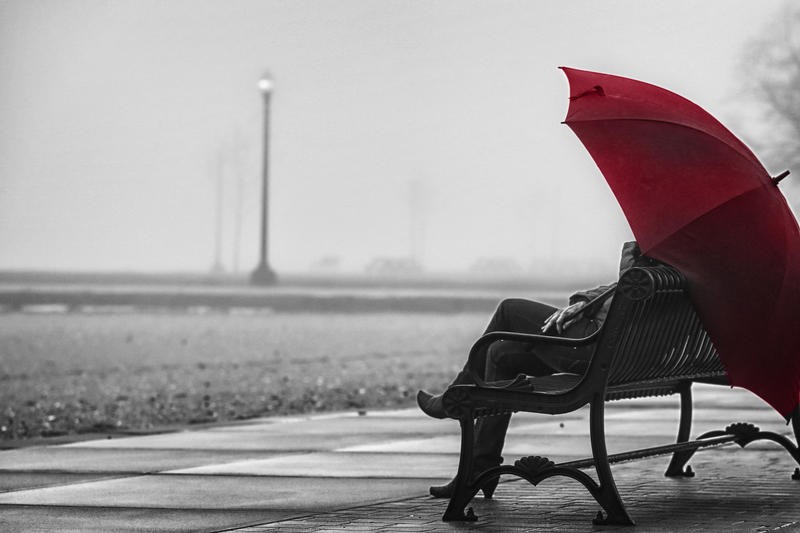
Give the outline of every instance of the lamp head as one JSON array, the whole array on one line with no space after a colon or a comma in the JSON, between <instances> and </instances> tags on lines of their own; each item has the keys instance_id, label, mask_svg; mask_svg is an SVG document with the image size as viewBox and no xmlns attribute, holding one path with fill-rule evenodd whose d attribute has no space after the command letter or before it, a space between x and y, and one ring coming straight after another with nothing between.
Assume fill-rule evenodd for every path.
<instances>
[{"instance_id":1,"label":"lamp head","mask_svg":"<svg viewBox=\"0 0 800 533\"><path fill-rule=\"evenodd\" d=\"M264 73L261 77L258 82L258 87L261 92L265 94L271 92L274 88L274 81L269 73Z\"/></svg>"}]
</instances>

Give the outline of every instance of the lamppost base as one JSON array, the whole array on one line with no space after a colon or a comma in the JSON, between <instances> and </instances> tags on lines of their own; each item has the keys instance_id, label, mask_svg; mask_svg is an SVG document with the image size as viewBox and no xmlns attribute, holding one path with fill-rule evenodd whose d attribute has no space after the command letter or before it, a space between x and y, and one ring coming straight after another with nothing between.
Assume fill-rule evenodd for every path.
<instances>
[{"instance_id":1,"label":"lamppost base","mask_svg":"<svg viewBox=\"0 0 800 533\"><path fill-rule=\"evenodd\" d=\"M277 277L274 271L265 264L261 264L251 273L250 282L254 285L274 285L277 281Z\"/></svg>"}]
</instances>

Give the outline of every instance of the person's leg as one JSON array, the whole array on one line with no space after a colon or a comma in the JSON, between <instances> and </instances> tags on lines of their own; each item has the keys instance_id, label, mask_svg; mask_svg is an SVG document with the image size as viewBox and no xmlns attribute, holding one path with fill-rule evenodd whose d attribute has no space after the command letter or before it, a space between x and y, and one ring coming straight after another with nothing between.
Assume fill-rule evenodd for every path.
<instances>
[{"instance_id":1,"label":"person's leg","mask_svg":"<svg viewBox=\"0 0 800 533\"><path fill-rule=\"evenodd\" d=\"M434 395L424 390L419 390L416 397L418 406L425 414L433 418L442 419L447 417L446 413L443 406L443 393ZM456 385L463 384L469 384L474 382L470 375L466 369L462 369L445 389L446 390Z\"/></svg>"},{"instance_id":2,"label":"person's leg","mask_svg":"<svg viewBox=\"0 0 800 533\"><path fill-rule=\"evenodd\" d=\"M556 308L536 301L513 298L503 300L498 306L490 320L484 333L495 331L509 331L525 333L541 333L541 328L547 318L555 312ZM485 375L487 347L470 354L465 365L448 387L460 384L468 384L473 382L469 371L474 371L481 379L486 379ZM440 419L446 417L442 402L442 394L434 395L420 389L417 395L417 401L419 408L429 416Z\"/></svg>"},{"instance_id":3,"label":"person's leg","mask_svg":"<svg viewBox=\"0 0 800 533\"><path fill-rule=\"evenodd\" d=\"M487 352L484 378L488 382L514 379L520 374L538 377L547 376L561 372L573 372L580 373L585 371L592 350L590 346L574 348L541 343L533 345L526 343L502 341L491 344ZM502 451L511 414L481 417L476 424L474 455L475 466L478 471L503 463ZM584 318L563 333L563 337L576 338L587 336L596 331L596 325Z\"/></svg>"},{"instance_id":4,"label":"person's leg","mask_svg":"<svg viewBox=\"0 0 800 533\"><path fill-rule=\"evenodd\" d=\"M485 329L484 333L495 331L511 331L527 333L539 333L543 324L558 308L533 300L517 298L509 298L502 300Z\"/></svg>"},{"instance_id":5,"label":"person's leg","mask_svg":"<svg viewBox=\"0 0 800 533\"><path fill-rule=\"evenodd\" d=\"M483 374L486 381L497 381L514 378L521 373L528 375L542 376L554 373L554 369L538 359L533 351L530 343L499 341L489 345L486 354L486 367ZM502 451L511 414L480 417L476 423L473 453L474 457L473 461L474 471L478 473L492 467L498 466L503 462ZM454 489L455 479L443 486L431 486L430 493L436 497L450 497ZM491 498L499 480L497 478L486 483L481 488L486 498Z\"/></svg>"},{"instance_id":6,"label":"person's leg","mask_svg":"<svg viewBox=\"0 0 800 533\"><path fill-rule=\"evenodd\" d=\"M488 382L512 379L521 374L539 377L561 372L584 373L593 349L590 345L574 348L542 343L536 344L507 341L497 341L488 347L483 358L486 364L481 377ZM477 421L475 430L474 469L479 472L503 463L502 451L507 430L511 415L496 415L481 418ZM493 330L515 331L511 329L505 329L506 323L516 327L525 327L523 321L517 320L513 312L529 308L543 317L538 327L554 312L550 306L521 304L515 303L508 305L512 313L496 313L496 317L504 319L491 322L490 327L501 328ZM588 336L597 329L596 323L587 319L582 319L563 333L563 337L576 338ZM441 486L431 486L430 491L431 495L442 498L450 497L454 489L455 479L448 484ZM486 498L491 498L499 480L495 479L481 487Z\"/></svg>"},{"instance_id":7,"label":"person's leg","mask_svg":"<svg viewBox=\"0 0 800 533\"><path fill-rule=\"evenodd\" d=\"M484 334L496 331L507 331L521 333L542 334L541 329L546 319L556 312L557 308L537 301L515 298L509 298L501 302L486 327ZM487 367L487 354L489 347L471 354L463 370L469 373L470 369L485 380L489 380L484 371ZM517 352L524 353L526 349L518 349ZM509 352L513 350L503 350Z\"/></svg>"},{"instance_id":8,"label":"person's leg","mask_svg":"<svg viewBox=\"0 0 800 533\"><path fill-rule=\"evenodd\" d=\"M530 344L524 343L501 341L492 344L487 351L485 377L487 382L513 379L520 374L535 376L545 376L553 374L557 371L537 357L535 347L532 351ZM484 469L501 464L503 460L501 455L511 414L481 417L476 424L474 455L476 468Z\"/></svg>"},{"instance_id":9,"label":"person's leg","mask_svg":"<svg viewBox=\"0 0 800 533\"><path fill-rule=\"evenodd\" d=\"M486 352L486 368L483 374L488 381L514 378L517 374L516 368L522 368L536 375L552 374L552 369L541 363L536 364L536 357L530 352L531 344L503 341L491 343ZM510 414L480 417L476 422L473 453L473 463L474 473L478 473L502 463L503 459L501 454L507 429L510 419ZM455 486L455 479L444 485L430 487L430 495L439 498L450 498ZM496 478L481 486L485 498L491 498L500 479Z\"/></svg>"},{"instance_id":10,"label":"person's leg","mask_svg":"<svg viewBox=\"0 0 800 533\"><path fill-rule=\"evenodd\" d=\"M536 360L552 368L554 373L569 373L584 374L594 350L594 344L572 347L560 345L541 343L533 348ZM587 337L597 331L598 325L594 320L582 318L561 334L562 337L575 339ZM523 362L507 360L506 365L519 365L523 368ZM524 369L520 373L539 376Z\"/></svg>"}]
</instances>

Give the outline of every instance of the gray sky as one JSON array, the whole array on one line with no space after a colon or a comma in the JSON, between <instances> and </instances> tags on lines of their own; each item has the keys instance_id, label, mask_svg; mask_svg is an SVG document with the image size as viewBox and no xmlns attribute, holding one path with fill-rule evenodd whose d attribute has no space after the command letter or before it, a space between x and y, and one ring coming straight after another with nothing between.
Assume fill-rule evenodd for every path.
<instances>
[{"instance_id":1,"label":"gray sky","mask_svg":"<svg viewBox=\"0 0 800 533\"><path fill-rule=\"evenodd\" d=\"M262 105L256 82L266 68L275 76L271 136L271 262L278 271L303 271L322 256L340 256L345 269L359 270L372 257L416 255L431 270L464 270L479 256L509 257L534 270L560 269L566 263L577 275L600 267L613 277L621 242L631 236L615 199L578 139L561 123L567 109L567 83L556 67L564 65L633 77L669 88L703 106L742 137L751 129L740 91L745 73L739 62L746 42L764 32L782 3L777 0L570 1L374 0L211 1L207 0L0 0L0 268L207 271L214 259L215 183L220 172L224 179L223 259L227 268L251 269L256 263L258 241ZM235 259L237 190L243 191L241 245Z\"/></svg>"}]
</instances>

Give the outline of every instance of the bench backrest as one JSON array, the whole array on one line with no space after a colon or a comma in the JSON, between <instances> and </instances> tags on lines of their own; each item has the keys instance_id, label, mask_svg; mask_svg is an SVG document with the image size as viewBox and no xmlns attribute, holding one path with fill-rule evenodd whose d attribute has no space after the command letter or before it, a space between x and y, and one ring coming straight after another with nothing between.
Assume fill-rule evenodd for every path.
<instances>
[{"instance_id":1,"label":"bench backrest","mask_svg":"<svg viewBox=\"0 0 800 533\"><path fill-rule=\"evenodd\" d=\"M724 369L715 348L700 321L688 296L686 280L680 272L668 266L635 267L624 273L620 280L598 343L595 358L600 365L609 365L607 384L611 386L642 382L670 381L724 376Z\"/></svg>"}]
</instances>

